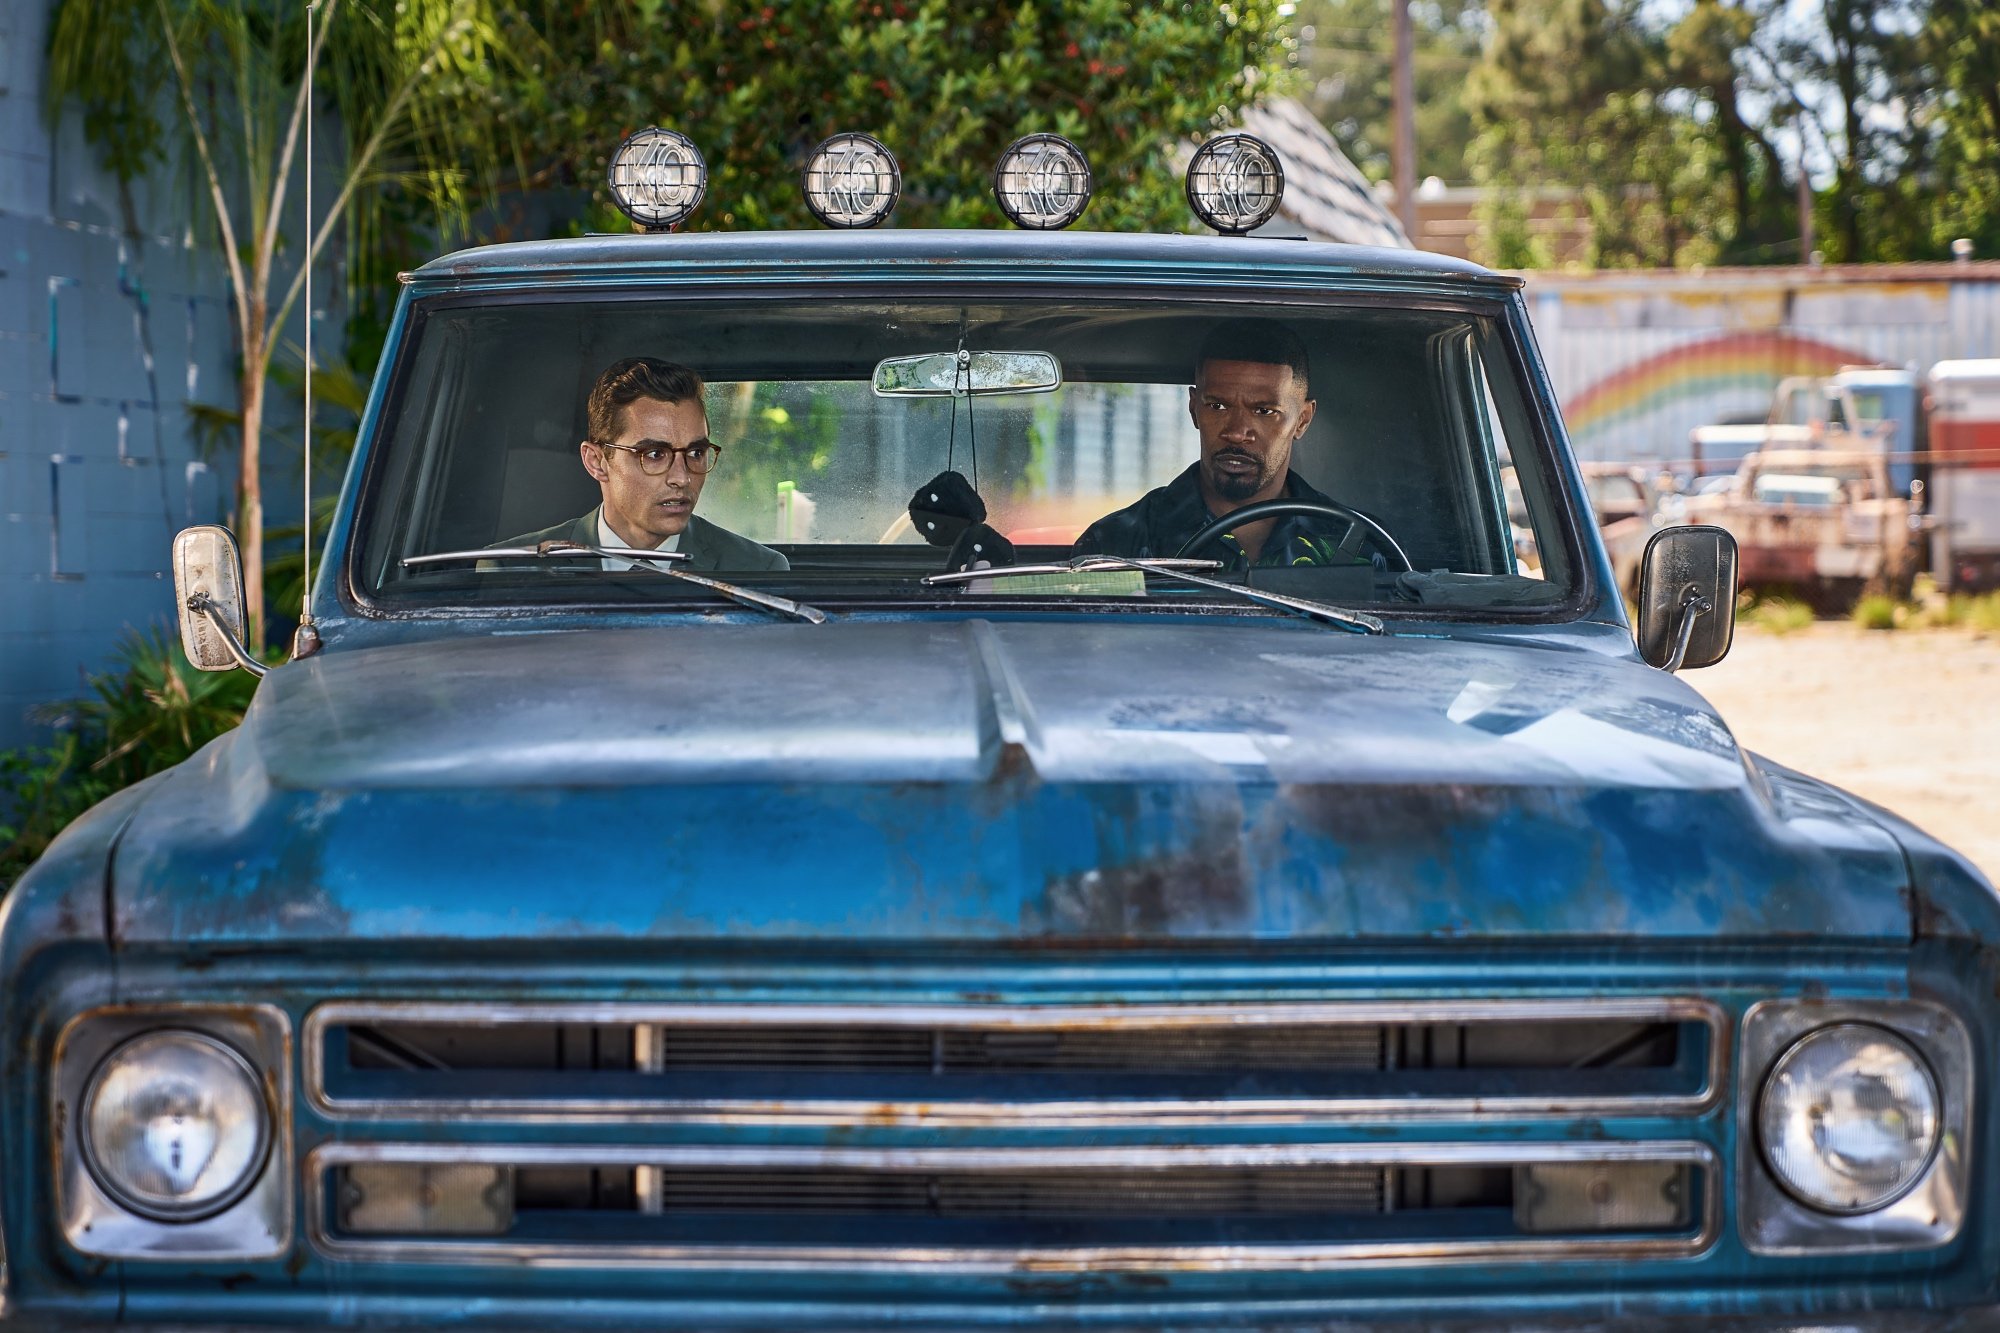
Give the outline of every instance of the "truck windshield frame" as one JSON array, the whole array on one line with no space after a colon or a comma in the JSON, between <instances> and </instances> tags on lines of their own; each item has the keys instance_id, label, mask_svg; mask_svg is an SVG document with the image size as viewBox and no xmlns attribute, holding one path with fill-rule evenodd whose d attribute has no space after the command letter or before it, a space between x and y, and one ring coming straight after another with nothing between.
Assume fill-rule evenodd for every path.
<instances>
[{"instance_id":1,"label":"truck windshield frame","mask_svg":"<svg viewBox=\"0 0 2000 1333\"><path fill-rule=\"evenodd\" d=\"M1557 623L1586 617L1596 608L1597 582L1568 473L1518 295L1485 291L1418 291L1363 282L1313 294L1285 288L1226 294L1179 287L1134 291L1111 284L1029 282L976 286L962 282L816 283L802 289L641 285L619 291L561 286L541 291L405 293L392 365L363 444L333 563L335 593L345 612L367 619L417 619L523 608L676 612L713 610L713 600L605 588L603 580L556 580L533 586L487 578L492 566L429 572L421 593L386 586L379 572L392 557L418 553L384 546L409 498L408 469L435 445L408 446L397 435L418 403L420 359L439 355L429 342L479 313L516 318L523 307L628 306L749 309L765 319L806 299L825 310L862 306L1029 308L1030 303L1059 302L1092 315L1117 314L1139 322L1208 319L1433 321L1444 332L1462 324L1467 336L1458 374L1470 373L1471 413L1438 402L1426 410L1456 414L1455 428L1491 441L1505 429L1496 464L1517 478L1548 588L1482 602L1455 599L1466 586L1487 595L1486 574L1471 570L1361 601L1368 612L1427 620ZM1046 609L1268 615L1252 603L1198 588L1111 599L1072 592L996 595L992 587L926 587L915 577L838 579L797 567L787 573L726 572L741 583L786 589L833 611L965 611ZM1475 487L1453 501L1487 511L1506 532L1507 499L1496 487ZM1199 442L1182 406L1172 449L1192 463ZM1288 592L1353 606L1350 596L1292 584ZM461 545L504 545L511 534L495 531ZM1184 395L1191 368L1176 386L1156 378L1146 383ZM952 462L963 472L972 461L966 437ZM1326 353L1314 344L1314 376L1324 377ZM1074 384L1113 383L1085 371ZM587 378L574 392L579 422ZM941 398L927 401L954 413L960 404ZM742 377L725 374L714 382L735 388ZM997 399L981 399L975 410L990 413ZM1420 561L1427 572L1457 567ZM1418 381L1418 393L1434 393L1431 381Z\"/></svg>"}]
</instances>

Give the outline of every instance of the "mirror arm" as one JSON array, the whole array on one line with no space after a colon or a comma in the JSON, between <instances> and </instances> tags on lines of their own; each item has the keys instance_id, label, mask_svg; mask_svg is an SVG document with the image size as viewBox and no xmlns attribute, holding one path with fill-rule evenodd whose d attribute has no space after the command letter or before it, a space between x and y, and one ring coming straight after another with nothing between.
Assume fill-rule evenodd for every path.
<instances>
[{"instance_id":1,"label":"mirror arm","mask_svg":"<svg viewBox=\"0 0 2000 1333\"><path fill-rule=\"evenodd\" d=\"M214 601L206 592L196 592L187 599L187 608L192 612L205 615L240 668L261 679L268 674L269 668L250 655L231 630Z\"/></svg>"},{"instance_id":2,"label":"mirror arm","mask_svg":"<svg viewBox=\"0 0 2000 1333\"><path fill-rule=\"evenodd\" d=\"M1697 587L1690 585L1684 595L1682 602L1682 612L1672 653L1662 669L1669 673L1677 673L1684 662L1698 618L1714 610L1714 601L1703 595Z\"/></svg>"}]
</instances>

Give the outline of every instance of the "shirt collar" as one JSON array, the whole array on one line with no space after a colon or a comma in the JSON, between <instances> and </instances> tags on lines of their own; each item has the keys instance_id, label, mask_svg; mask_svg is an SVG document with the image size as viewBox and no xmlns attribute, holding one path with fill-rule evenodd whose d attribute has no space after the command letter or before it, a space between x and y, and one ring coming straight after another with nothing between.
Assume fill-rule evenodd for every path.
<instances>
[{"instance_id":1,"label":"shirt collar","mask_svg":"<svg viewBox=\"0 0 2000 1333\"><path fill-rule=\"evenodd\" d=\"M628 543L611 528L600 504L594 515L597 546L604 548L627 547ZM625 570L643 566L650 567L649 563L621 557L603 557L602 568L608 571ZM664 552L678 551L683 534L678 533L669 536L652 549Z\"/></svg>"},{"instance_id":2,"label":"shirt collar","mask_svg":"<svg viewBox=\"0 0 2000 1333\"><path fill-rule=\"evenodd\" d=\"M1191 514L1199 514L1203 523L1213 520L1219 516L1210 511L1200 490L1199 477L1200 462L1196 461L1166 485L1164 497L1175 509ZM1296 471L1288 469L1283 490L1277 498L1324 500L1323 496L1304 482Z\"/></svg>"},{"instance_id":3,"label":"shirt collar","mask_svg":"<svg viewBox=\"0 0 2000 1333\"><path fill-rule=\"evenodd\" d=\"M1199 487L1199 461L1170 481L1162 496L1168 505L1168 529L1190 533L1219 517L1209 510ZM1280 516L1259 552L1256 566L1292 564L1314 546L1309 521L1301 515ZM1308 484L1295 471L1288 469L1284 488L1277 498L1323 501L1327 498ZM1227 571L1239 572L1253 564L1232 536L1224 536L1219 543L1232 554L1225 564Z\"/></svg>"}]
</instances>

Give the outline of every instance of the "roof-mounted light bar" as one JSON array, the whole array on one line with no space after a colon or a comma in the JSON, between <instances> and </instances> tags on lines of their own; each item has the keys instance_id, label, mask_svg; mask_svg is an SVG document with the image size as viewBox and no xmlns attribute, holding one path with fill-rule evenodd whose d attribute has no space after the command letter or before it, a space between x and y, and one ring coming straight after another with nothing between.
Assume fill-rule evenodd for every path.
<instances>
[{"instance_id":1,"label":"roof-mounted light bar","mask_svg":"<svg viewBox=\"0 0 2000 1333\"><path fill-rule=\"evenodd\" d=\"M1062 136L1044 133L1028 135L1016 141L1003 153L995 173L994 188L997 201L1008 218L1021 227L1040 230L1066 228L1080 217L1090 201L1093 185L1089 164L1081 149Z\"/></svg>"},{"instance_id":2,"label":"roof-mounted light bar","mask_svg":"<svg viewBox=\"0 0 2000 1333\"><path fill-rule=\"evenodd\" d=\"M849 132L835 135L820 143L809 160L803 178L803 193L809 209L823 224L838 228L864 228L878 225L890 215L900 195L901 173L895 157L881 142L866 134Z\"/></svg>"},{"instance_id":3,"label":"roof-mounted light bar","mask_svg":"<svg viewBox=\"0 0 2000 1333\"><path fill-rule=\"evenodd\" d=\"M1258 137L1243 133L1229 133L1210 138L1195 152L1186 173L1186 194L1191 209L1204 224L1224 235L1243 235L1268 222L1279 211L1285 185L1282 166L1276 151Z\"/></svg>"},{"instance_id":4,"label":"roof-mounted light bar","mask_svg":"<svg viewBox=\"0 0 2000 1333\"><path fill-rule=\"evenodd\" d=\"M660 127L648 127L626 138L612 154L606 182L615 203L632 221L649 232L672 231L693 212L705 194L709 174L700 150L685 135ZM1275 149L1254 135L1231 133L1214 136L1196 150L1186 172L1186 193L1191 209L1207 225L1221 234L1241 236L1268 222L1280 208L1284 187L1283 167ZM1074 223L1089 205L1094 183L1088 160L1078 146L1060 135L1041 133L1018 138L1002 155L994 173L994 194L1004 214L1019 227L1040 230L1061 229ZM848 131L825 140L812 152L803 177L803 194L810 210L826 225L843 229L877 226L889 216L900 196L901 170L891 151L869 135Z\"/></svg>"},{"instance_id":5,"label":"roof-mounted light bar","mask_svg":"<svg viewBox=\"0 0 2000 1333\"><path fill-rule=\"evenodd\" d=\"M708 176L705 160L691 140L676 131L650 126L627 137L611 155L607 184L615 203L631 220L649 232L671 231L693 212L705 193Z\"/></svg>"}]
</instances>

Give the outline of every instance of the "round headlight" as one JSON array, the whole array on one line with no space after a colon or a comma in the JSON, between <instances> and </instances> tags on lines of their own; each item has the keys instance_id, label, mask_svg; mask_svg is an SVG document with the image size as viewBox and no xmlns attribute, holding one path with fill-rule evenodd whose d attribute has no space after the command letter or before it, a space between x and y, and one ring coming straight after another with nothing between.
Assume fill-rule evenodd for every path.
<instances>
[{"instance_id":1,"label":"round headlight","mask_svg":"<svg viewBox=\"0 0 2000 1333\"><path fill-rule=\"evenodd\" d=\"M1015 141L1002 155L995 176L995 195L1004 214L1017 225L1032 229L1059 229L1074 223L1088 205L1093 187L1091 171L1082 150L1061 135L1033 134Z\"/></svg>"},{"instance_id":2,"label":"round headlight","mask_svg":"<svg viewBox=\"0 0 2000 1333\"><path fill-rule=\"evenodd\" d=\"M1909 1043L1885 1028L1850 1022L1822 1028L1799 1039L1776 1061L1762 1091L1758 1122L1762 1151L1774 1175L1789 1193L1814 1209L1847 1215L1882 1208L1908 1190L1926 1168L1939 1141L1939 1097L1935 1078L1923 1058Z\"/></svg>"},{"instance_id":3,"label":"round headlight","mask_svg":"<svg viewBox=\"0 0 2000 1333\"><path fill-rule=\"evenodd\" d=\"M1269 221L1281 204L1284 186L1283 168L1276 151L1252 134L1232 133L1209 138L1194 154L1186 175L1186 193L1190 206L1203 223L1223 234L1241 235Z\"/></svg>"},{"instance_id":4,"label":"round headlight","mask_svg":"<svg viewBox=\"0 0 2000 1333\"><path fill-rule=\"evenodd\" d=\"M270 1115L261 1082L251 1065L233 1049L210 1036L182 1030L158 1030L128 1040L105 1057L86 1088L81 1109L80 1138L84 1159L97 1184L130 1211L161 1221L192 1221L224 1210L253 1185L268 1155L271 1133Z\"/></svg>"},{"instance_id":5,"label":"round headlight","mask_svg":"<svg viewBox=\"0 0 2000 1333\"><path fill-rule=\"evenodd\" d=\"M804 195L809 208L825 225L844 228L871 227L886 219L896 204L900 190L900 170L894 157L883 144L864 133L841 133L818 145L808 162L804 178Z\"/></svg>"},{"instance_id":6,"label":"round headlight","mask_svg":"<svg viewBox=\"0 0 2000 1333\"><path fill-rule=\"evenodd\" d=\"M608 187L617 206L635 222L649 230L665 230L674 227L692 213L706 191L707 173L704 157L689 138L669 129L651 127L638 131L622 142L612 155L608 175Z\"/></svg>"}]
</instances>

